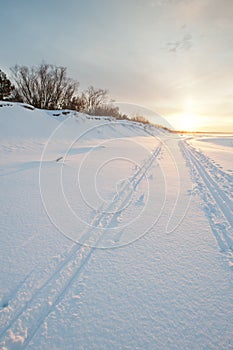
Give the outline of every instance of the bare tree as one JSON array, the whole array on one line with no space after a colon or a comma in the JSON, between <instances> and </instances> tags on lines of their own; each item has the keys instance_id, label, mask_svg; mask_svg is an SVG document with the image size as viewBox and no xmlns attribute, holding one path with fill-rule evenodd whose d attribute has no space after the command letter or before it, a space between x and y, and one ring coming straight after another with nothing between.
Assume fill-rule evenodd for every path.
<instances>
[{"instance_id":1,"label":"bare tree","mask_svg":"<svg viewBox=\"0 0 233 350\"><path fill-rule=\"evenodd\" d=\"M106 102L108 91L103 89L97 89L92 86L90 86L83 92L81 98L84 102L85 108L84 106L84 111L88 113L89 114L94 114L96 109L104 103Z\"/></svg>"},{"instance_id":2,"label":"bare tree","mask_svg":"<svg viewBox=\"0 0 233 350\"><path fill-rule=\"evenodd\" d=\"M2 99L9 97L11 95L12 89L11 81L7 78L6 74L1 70L0 71L0 100L4 100Z\"/></svg>"},{"instance_id":3,"label":"bare tree","mask_svg":"<svg viewBox=\"0 0 233 350\"><path fill-rule=\"evenodd\" d=\"M82 93L80 96L76 96L72 97L72 98L68 103L63 105L63 108L65 108L82 112L85 110L85 101Z\"/></svg>"},{"instance_id":4,"label":"bare tree","mask_svg":"<svg viewBox=\"0 0 233 350\"><path fill-rule=\"evenodd\" d=\"M38 108L51 109L63 108L68 105L73 98L78 87L78 83L72 79L67 77L66 68L64 67L60 67L44 63L30 68L26 66L19 66L17 65L11 69L15 81L17 94L22 97L23 101L32 105Z\"/></svg>"}]
</instances>

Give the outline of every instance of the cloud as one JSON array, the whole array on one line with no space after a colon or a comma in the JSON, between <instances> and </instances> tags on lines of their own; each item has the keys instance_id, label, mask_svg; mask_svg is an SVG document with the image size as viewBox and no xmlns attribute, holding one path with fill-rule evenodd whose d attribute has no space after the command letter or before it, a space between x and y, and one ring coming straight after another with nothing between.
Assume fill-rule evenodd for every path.
<instances>
[{"instance_id":1,"label":"cloud","mask_svg":"<svg viewBox=\"0 0 233 350\"><path fill-rule=\"evenodd\" d=\"M175 52L175 53L179 51L189 51L193 46L192 35L190 34L185 34L182 39L172 42L167 42L166 45L166 50L170 52Z\"/></svg>"},{"instance_id":2,"label":"cloud","mask_svg":"<svg viewBox=\"0 0 233 350\"><path fill-rule=\"evenodd\" d=\"M156 5L162 6L163 5L171 4L171 5L175 4L176 6L176 4L189 2L191 0L154 0L152 3Z\"/></svg>"}]
</instances>

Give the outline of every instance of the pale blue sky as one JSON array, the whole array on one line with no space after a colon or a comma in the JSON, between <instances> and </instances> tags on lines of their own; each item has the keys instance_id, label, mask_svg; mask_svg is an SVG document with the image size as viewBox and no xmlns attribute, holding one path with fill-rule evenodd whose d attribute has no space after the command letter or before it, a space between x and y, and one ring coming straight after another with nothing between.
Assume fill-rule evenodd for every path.
<instances>
[{"instance_id":1,"label":"pale blue sky","mask_svg":"<svg viewBox=\"0 0 233 350\"><path fill-rule=\"evenodd\" d=\"M0 0L0 19L1 43L0 68L8 73L10 67L16 64L34 65L45 61L49 63L67 66L69 75L80 81L81 89L91 84L95 86L109 89L111 97L118 101L138 104L153 110L162 115L176 128L233 131L233 4L232 0L120 0L116 1L106 0L39 0Z\"/></svg>"}]
</instances>

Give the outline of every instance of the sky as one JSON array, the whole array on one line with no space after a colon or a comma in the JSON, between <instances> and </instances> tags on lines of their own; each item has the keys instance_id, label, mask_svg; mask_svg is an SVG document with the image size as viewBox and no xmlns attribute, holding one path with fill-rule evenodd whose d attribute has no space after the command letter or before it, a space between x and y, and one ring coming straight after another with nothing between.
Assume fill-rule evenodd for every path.
<instances>
[{"instance_id":1,"label":"sky","mask_svg":"<svg viewBox=\"0 0 233 350\"><path fill-rule=\"evenodd\" d=\"M10 68L16 64L32 66L44 62L67 67L69 76L79 81L81 90L90 85L109 90L110 97L118 102L140 105L165 117L175 129L184 130L215 131L233 131L233 0L81 0L0 0L0 29L1 35L0 58L0 68L10 76Z\"/></svg>"}]
</instances>

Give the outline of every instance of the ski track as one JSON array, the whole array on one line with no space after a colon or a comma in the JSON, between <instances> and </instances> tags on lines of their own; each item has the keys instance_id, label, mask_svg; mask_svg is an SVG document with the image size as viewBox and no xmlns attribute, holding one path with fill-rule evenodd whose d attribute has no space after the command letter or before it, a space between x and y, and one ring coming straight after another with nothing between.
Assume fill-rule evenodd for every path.
<instances>
[{"instance_id":1,"label":"ski track","mask_svg":"<svg viewBox=\"0 0 233 350\"><path fill-rule=\"evenodd\" d=\"M197 151L194 147L190 145L189 147L191 148L193 153L200 163L202 163L205 165L205 169L213 179L217 182L219 186L232 201L233 198L233 176L223 171L221 166L211 159L205 155L204 155L202 151Z\"/></svg>"},{"instance_id":2,"label":"ski track","mask_svg":"<svg viewBox=\"0 0 233 350\"><path fill-rule=\"evenodd\" d=\"M205 210L207 215L213 232L221 250L227 254L230 259L229 265L232 266L233 258L233 203L226 193L228 189L229 193L232 186L232 180L230 176L218 169L214 173L213 169L217 168L215 165L211 165L209 159L201 153L200 153L193 147L188 144L186 140L180 143L181 149L189 164L192 169L195 181L197 181L198 189L204 202ZM219 174L223 175L220 178Z\"/></svg>"},{"instance_id":3,"label":"ski track","mask_svg":"<svg viewBox=\"0 0 233 350\"><path fill-rule=\"evenodd\" d=\"M11 335L21 336L24 332L24 337L19 349L26 349L42 324L60 302L72 284L79 276L82 270L88 262L96 248L105 234L105 232L99 234L95 228L110 228L115 219L121 212L129 202L136 189L146 174L161 151L162 144L160 143L151 154L124 185L119 193L115 194L110 204L104 209L100 207L90 224L90 227L84 231L81 237L81 244L75 244L65 258L57 267L50 277L46 279L39 288L31 292L32 296L28 295L30 288L25 288L23 295L23 300L18 308L17 301L20 300L20 295L18 295L28 278L23 280L15 293L9 297L9 304L3 311L7 311L8 307L16 303L16 307L13 311L13 317L8 322L0 333L1 345L11 348L12 342Z\"/></svg>"}]
</instances>

